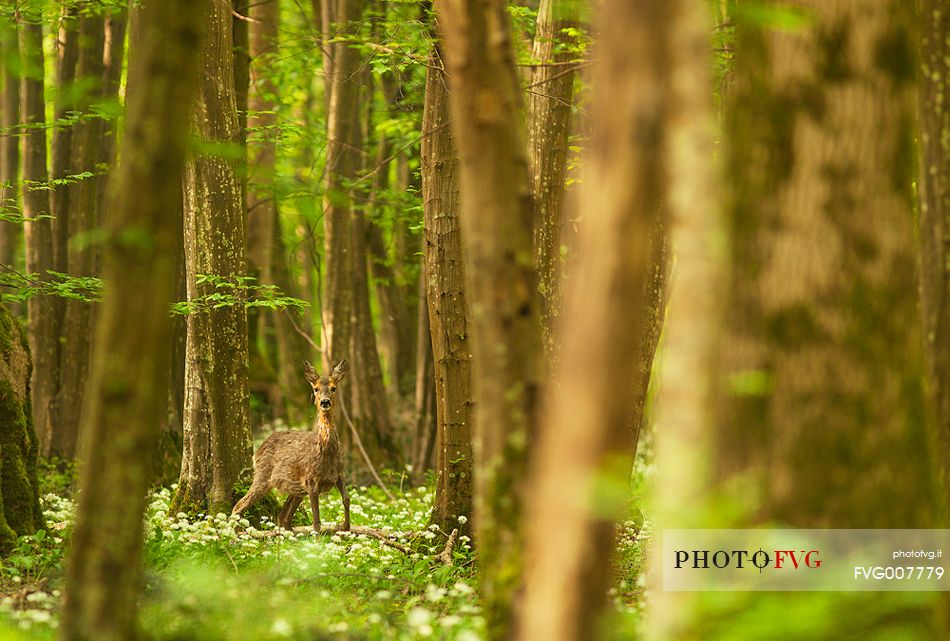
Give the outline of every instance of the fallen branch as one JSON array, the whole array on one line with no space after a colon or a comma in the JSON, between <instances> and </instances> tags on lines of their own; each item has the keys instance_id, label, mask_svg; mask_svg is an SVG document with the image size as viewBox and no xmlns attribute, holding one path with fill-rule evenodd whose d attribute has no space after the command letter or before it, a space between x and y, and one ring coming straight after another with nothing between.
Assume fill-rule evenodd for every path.
<instances>
[{"instance_id":1,"label":"fallen branch","mask_svg":"<svg viewBox=\"0 0 950 641\"><path fill-rule=\"evenodd\" d=\"M445 565L451 565L453 561L452 554L453 550L458 538L459 532L458 528L454 528L450 534L443 551L435 556L435 559L441 562Z\"/></svg>"}]
</instances>

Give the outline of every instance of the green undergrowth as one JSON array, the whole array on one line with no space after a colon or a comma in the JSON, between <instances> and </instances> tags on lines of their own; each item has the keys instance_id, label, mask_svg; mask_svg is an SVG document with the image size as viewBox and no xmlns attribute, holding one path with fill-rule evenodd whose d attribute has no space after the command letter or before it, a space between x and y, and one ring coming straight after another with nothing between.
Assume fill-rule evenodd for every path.
<instances>
[{"instance_id":1,"label":"green undergrowth","mask_svg":"<svg viewBox=\"0 0 950 641\"><path fill-rule=\"evenodd\" d=\"M413 488L396 483L390 489L396 500L390 501L378 487L350 487L352 524L398 533L391 546L371 536L345 533L314 535L311 531L280 532L269 517L243 519L222 515L171 513L169 506L175 488L161 488L151 493L145 521L145 571L141 615L142 638L160 641L269 641L298 640L475 641L484 638L484 624L477 594L475 555L466 536L454 548L449 566L434 557L445 549L448 533L428 523L433 497L432 484ZM68 471L58 464L41 466L43 488L52 489L42 499L48 530L18 540L15 550L0 564L0 639L55 639L62 596L66 550L74 518ZM643 555L637 540L638 525L630 520L622 530L609 621L612 639L628 638L638 619L643 585L627 573L639 570ZM323 524L339 523L342 515L341 499L335 491L320 498ZM311 523L306 500L295 516L297 526Z\"/></svg>"}]
</instances>

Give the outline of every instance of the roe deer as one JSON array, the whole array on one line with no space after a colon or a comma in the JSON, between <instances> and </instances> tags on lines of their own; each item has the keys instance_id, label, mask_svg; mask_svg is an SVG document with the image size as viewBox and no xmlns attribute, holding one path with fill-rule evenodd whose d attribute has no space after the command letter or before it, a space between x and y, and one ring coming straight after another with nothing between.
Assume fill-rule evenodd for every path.
<instances>
[{"instance_id":1,"label":"roe deer","mask_svg":"<svg viewBox=\"0 0 950 641\"><path fill-rule=\"evenodd\" d=\"M329 377L321 377L309 362L305 362L304 373L313 390L314 402L318 409L317 425L313 431L280 431L269 436L255 453L253 482L248 492L234 507L232 513L240 515L274 488L289 494L276 520L281 528L290 529L293 515L305 496L309 496L313 517L313 529L320 532L319 495L328 491L335 486L341 494L344 512L341 530L348 531L350 527L349 497L345 485L343 456L333 416L333 406L338 384L346 375L346 360L337 364Z\"/></svg>"}]
</instances>

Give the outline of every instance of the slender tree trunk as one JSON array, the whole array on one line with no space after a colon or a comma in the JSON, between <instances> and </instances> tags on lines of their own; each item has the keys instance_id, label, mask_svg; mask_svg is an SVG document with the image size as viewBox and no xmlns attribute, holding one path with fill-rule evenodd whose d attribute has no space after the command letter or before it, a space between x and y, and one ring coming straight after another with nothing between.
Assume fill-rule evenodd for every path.
<instances>
[{"instance_id":1,"label":"slender tree trunk","mask_svg":"<svg viewBox=\"0 0 950 641\"><path fill-rule=\"evenodd\" d=\"M32 183L45 183L48 179L45 117L45 96L43 78L44 61L41 25L21 20L18 28L20 57L25 64L25 72L21 79L21 101L20 112L24 123L39 125L24 132L22 139L23 179ZM34 367L31 381L33 422L40 437L48 439L54 430L52 408L58 385L55 376L59 347L59 339L54 322L54 296L36 295L28 302L29 335ZM25 238L27 271L48 278L47 270L53 269L53 231L50 219L41 217L50 214L50 193L42 188L33 189L26 187L23 194L23 215L27 220Z\"/></svg>"},{"instance_id":2,"label":"slender tree trunk","mask_svg":"<svg viewBox=\"0 0 950 641\"><path fill-rule=\"evenodd\" d=\"M919 100L921 130L919 176L920 230L922 261L922 298L924 313L924 330L930 389L935 404L943 455L940 460L945 494L950 495L950 244L950 105L947 101L950 69L950 12L940 0L924 0L921 7L922 24L920 89Z\"/></svg>"},{"instance_id":3,"label":"slender tree trunk","mask_svg":"<svg viewBox=\"0 0 950 641\"><path fill-rule=\"evenodd\" d=\"M252 22L250 27L251 83L248 101L249 152L252 159L249 169L247 193L249 265L262 283L275 285L288 295L299 296L298 288L290 277L281 229L274 181L277 139L277 90L267 69L278 56L279 6L278 0L269 0L250 7ZM291 311L278 311L272 317L276 342L276 375L281 392L282 412L294 423L302 421L307 413L307 396L305 384L299 375L299 368L310 353L287 316Z\"/></svg>"},{"instance_id":4,"label":"slender tree trunk","mask_svg":"<svg viewBox=\"0 0 950 641\"><path fill-rule=\"evenodd\" d=\"M130 78L121 163L114 175L114 196L106 231L114 241L106 246L103 274L107 294L97 329L97 345L83 419L87 442L76 528L72 536L61 636L66 641L130 641L137 638L136 614L141 585L142 516L167 389L168 367L166 357L172 326L168 311L178 285L177 250L182 225L178 186L184 161L189 113L197 82L196 56L203 3L182 0L144 9L142 29Z\"/></svg>"},{"instance_id":5,"label":"slender tree trunk","mask_svg":"<svg viewBox=\"0 0 950 641\"><path fill-rule=\"evenodd\" d=\"M416 420L413 443L413 469L416 480L421 481L426 470L433 469L436 444L438 434L437 427L437 401L434 374L434 366L426 289L427 283L424 264L420 271L419 286L419 298L417 316L415 399L414 403ZM471 505L471 491L467 505ZM470 517L470 508L465 514ZM471 456L467 459L471 465Z\"/></svg>"},{"instance_id":6,"label":"slender tree trunk","mask_svg":"<svg viewBox=\"0 0 950 641\"><path fill-rule=\"evenodd\" d=\"M353 200L348 182L355 178L361 164L359 156L361 141L359 98L365 80L359 72L360 57L359 50L345 41L329 44L330 69L329 74L328 142L326 154L326 195L324 200L326 283L323 292L324 368L328 371L339 361L344 359L350 347L350 326L353 303L353 271L351 230L353 214ZM330 7L335 31L342 36L355 34L359 27L358 22L363 12L363 0L335 0ZM354 379L363 375L353 367Z\"/></svg>"},{"instance_id":7,"label":"slender tree trunk","mask_svg":"<svg viewBox=\"0 0 950 641\"><path fill-rule=\"evenodd\" d=\"M437 432L436 449L436 496L431 520L448 531L457 526L457 516L471 519L473 511L473 462L472 442L475 419L471 330L472 325L461 229L458 156L450 126L448 96L445 73L434 69L442 63L437 55L432 55L427 72L423 118L422 165L424 220L424 274L428 304L428 322L434 369Z\"/></svg>"},{"instance_id":8,"label":"slender tree trunk","mask_svg":"<svg viewBox=\"0 0 950 641\"><path fill-rule=\"evenodd\" d=\"M99 244L91 241L90 235L100 224L100 190L104 187L105 177L99 164L106 155L106 122L99 117L79 121L73 127L68 174L75 175L86 172L93 174L69 185L67 272L73 276L96 276L99 272ZM83 395L89 372L89 364L95 308L93 304L83 301L67 300L61 330L63 339L60 356L60 378L50 439L50 454L69 460L76 455ZM104 64L105 15L89 14L79 18L79 49L76 72L77 80L88 83L91 88L87 97L77 108L84 114L106 97L104 83L106 68Z\"/></svg>"},{"instance_id":9,"label":"slender tree trunk","mask_svg":"<svg viewBox=\"0 0 950 641\"><path fill-rule=\"evenodd\" d=\"M610 562L620 506L604 506L593 494L592 479L622 488L628 482L637 440L630 442L630 420L642 411L642 362L648 375L657 341L645 339L655 320L656 295L648 285L654 272L654 248L662 246L661 204L666 192L664 119L669 97L671 10L677 4L661 0L634 3L612 0L602 6L598 69L594 76L592 117L595 127L586 161L581 206L581 244L561 320L558 384L548 387L526 521L528 544L526 596L519 633L522 640L543 638L581 641L595 637L599 615L605 604Z\"/></svg>"},{"instance_id":10,"label":"slender tree trunk","mask_svg":"<svg viewBox=\"0 0 950 641\"><path fill-rule=\"evenodd\" d=\"M242 304L218 309L195 309L188 315L185 384L184 450L178 492L173 502L175 509L211 512L228 511L233 504L236 484L252 465L249 420L247 314ZM246 220L237 160L202 152L188 162L185 174L185 246L188 298L192 303L217 291L213 282L199 282L199 274L230 282L244 274L246 261ZM204 36L200 59L201 69L198 98L192 115L194 132L207 143L218 145L240 139L234 84L234 65L231 6L223 3L211 3L202 25Z\"/></svg>"},{"instance_id":11,"label":"slender tree trunk","mask_svg":"<svg viewBox=\"0 0 950 641\"><path fill-rule=\"evenodd\" d=\"M3 61L0 71L0 84L2 88L0 95L0 127L3 131L0 135L0 212L6 215L14 214L18 210L19 152L19 138L14 130L20 122L20 80L18 71L19 59L17 36L15 28L5 27L0 32L0 55ZM13 267L22 227L19 223L7 221L0 221L0 264Z\"/></svg>"},{"instance_id":12,"label":"slender tree trunk","mask_svg":"<svg viewBox=\"0 0 950 641\"><path fill-rule=\"evenodd\" d=\"M475 385L477 404L475 439L476 472L475 538L480 550L483 605L489 639L511 638L514 596L520 585L522 540L520 524L523 486L530 444L536 432L538 399L544 372L540 319L540 303L532 247L533 215L524 132L520 124L521 90L515 68L505 2L499 1L456 0L437 3L451 85L449 94L453 132L459 149L462 192L462 236L473 316L474 356L478 365Z\"/></svg>"},{"instance_id":13,"label":"slender tree trunk","mask_svg":"<svg viewBox=\"0 0 950 641\"><path fill-rule=\"evenodd\" d=\"M565 29L576 28L580 3L576 0L541 0L538 11L536 32L532 53L535 65L529 75L529 86L527 98L529 163L535 211L534 243L539 285L543 300L542 315L545 350L551 360L556 360L555 322L561 307L561 232L570 122L576 69L566 65L579 55L570 49L571 39L564 34Z\"/></svg>"}]
</instances>

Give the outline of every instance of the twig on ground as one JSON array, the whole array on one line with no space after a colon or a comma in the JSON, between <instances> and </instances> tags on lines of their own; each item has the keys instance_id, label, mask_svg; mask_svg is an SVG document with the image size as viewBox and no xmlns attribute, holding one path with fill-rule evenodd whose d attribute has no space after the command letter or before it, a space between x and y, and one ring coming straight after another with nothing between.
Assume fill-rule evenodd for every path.
<instances>
[{"instance_id":1,"label":"twig on ground","mask_svg":"<svg viewBox=\"0 0 950 641\"><path fill-rule=\"evenodd\" d=\"M458 538L459 532L458 528L454 528L448 538L444 550L434 558L446 565L451 565L453 561L452 554L455 545Z\"/></svg>"}]
</instances>

